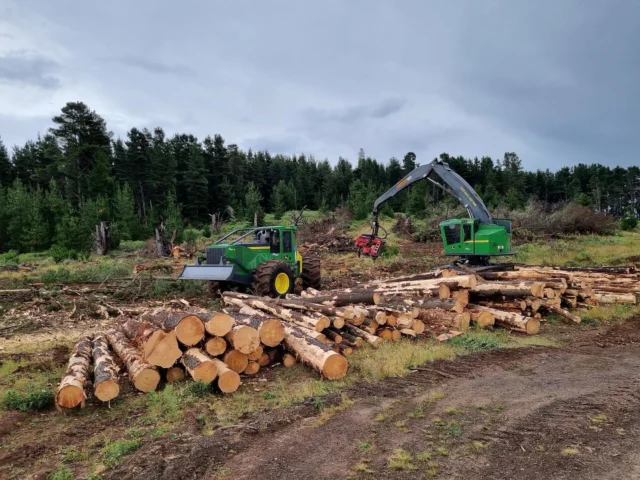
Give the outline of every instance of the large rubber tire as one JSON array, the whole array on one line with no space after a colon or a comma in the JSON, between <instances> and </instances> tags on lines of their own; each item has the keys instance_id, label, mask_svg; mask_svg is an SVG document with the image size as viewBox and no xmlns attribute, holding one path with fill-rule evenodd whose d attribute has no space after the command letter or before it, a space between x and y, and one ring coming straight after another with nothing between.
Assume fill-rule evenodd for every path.
<instances>
[{"instance_id":1,"label":"large rubber tire","mask_svg":"<svg viewBox=\"0 0 640 480\"><path fill-rule=\"evenodd\" d=\"M286 262L275 260L265 262L259 266L254 275L254 279L252 285L252 289L256 295L274 297L272 298L282 297L293 291L295 281L291 267ZM288 281L288 287L284 288L280 284L280 292L277 286L277 278L281 283L283 278L281 274L287 275Z\"/></svg>"},{"instance_id":2,"label":"large rubber tire","mask_svg":"<svg viewBox=\"0 0 640 480\"><path fill-rule=\"evenodd\" d=\"M303 257L302 268L303 270L301 276L304 289L308 288L321 289L321 264L320 257L316 256L309 256L307 257Z\"/></svg>"}]
</instances>

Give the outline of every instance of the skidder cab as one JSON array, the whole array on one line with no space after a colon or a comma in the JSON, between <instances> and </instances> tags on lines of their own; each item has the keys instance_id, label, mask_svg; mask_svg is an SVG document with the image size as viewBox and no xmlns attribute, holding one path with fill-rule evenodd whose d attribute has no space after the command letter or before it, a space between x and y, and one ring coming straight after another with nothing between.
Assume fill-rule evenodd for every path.
<instances>
[{"instance_id":1,"label":"skidder cab","mask_svg":"<svg viewBox=\"0 0 640 480\"><path fill-rule=\"evenodd\" d=\"M208 280L213 290L225 290L231 287L250 287L258 295L280 297L292 292L296 278L301 278L304 288L321 288L320 258L313 256L304 257L298 252L296 242L296 226L266 226L234 230L206 248L204 264L200 261L194 265L186 265L178 278L193 280Z\"/></svg>"}]
</instances>

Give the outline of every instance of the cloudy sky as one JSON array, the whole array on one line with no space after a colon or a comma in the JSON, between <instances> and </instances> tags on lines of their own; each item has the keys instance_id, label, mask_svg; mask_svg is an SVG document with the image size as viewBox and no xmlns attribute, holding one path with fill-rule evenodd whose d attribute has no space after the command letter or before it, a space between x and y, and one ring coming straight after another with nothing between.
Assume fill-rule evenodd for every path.
<instances>
[{"instance_id":1,"label":"cloudy sky","mask_svg":"<svg viewBox=\"0 0 640 480\"><path fill-rule=\"evenodd\" d=\"M124 136L129 128L163 126L168 133L222 134L229 143L281 153L307 153L335 162L340 155L354 160L360 147L381 161L413 150L424 163L443 151L466 156L500 156L506 151L517 151L527 168L552 168L581 162L628 166L640 163L640 1L563 0L526 2L503 1L343 0L308 1L290 0L217 1L113 0L106 2L71 0L0 0L0 136L8 146L25 142L51 126L50 118L68 101L82 100L104 117L115 136Z\"/></svg>"}]
</instances>

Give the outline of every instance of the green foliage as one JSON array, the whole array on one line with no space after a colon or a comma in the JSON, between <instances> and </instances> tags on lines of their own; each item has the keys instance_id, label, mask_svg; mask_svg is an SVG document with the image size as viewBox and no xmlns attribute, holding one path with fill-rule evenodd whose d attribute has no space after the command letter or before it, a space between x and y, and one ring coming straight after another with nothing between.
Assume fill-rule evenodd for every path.
<instances>
[{"instance_id":1,"label":"green foliage","mask_svg":"<svg viewBox=\"0 0 640 480\"><path fill-rule=\"evenodd\" d=\"M356 180L351 185L349 191L349 208L353 214L355 220L361 220L366 219L370 215L375 201L378 196L377 191L370 183L365 183L361 180Z\"/></svg>"},{"instance_id":2,"label":"green foliage","mask_svg":"<svg viewBox=\"0 0 640 480\"><path fill-rule=\"evenodd\" d=\"M261 205L262 196L256 185L252 182L248 182L246 189L246 193L244 198L243 215L244 219L252 226L254 223L254 216L257 212L257 220L258 226L264 225L264 211Z\"/></svg>"},{"instance_id":3,"label":"green foliage","mask_svg":"<svg viewBox=\"0 0 640 480\"><path fill-rule=\"evenodd\" d=\"M34 390L27 393L22 393L15 390L10 390L6 391L2 399L2 405L5 409L14 410L26 411L47 409L53 406L54 402L54 396L52 390L41 389L43 390Z\"/></svg>"},{"instance_id":4,"label":"green foliage","mask_svg":"<svg viewBox=\"0 0 640 480\"><path fill-rule=\"evenodd\" d=\"M182 405L182 401L175 388L172 384L167 384L163 390L161 391L150 392L146 397L148 413L148 418L155 422L161 420L169 421L169 422L177 420L179 418Z\"/></svg>"},{"instance_id":5,"label":"green foliage","mask_svg":"<svg viewBox=\"0 0 640 480\"><path fill-rule=\"evenodd\" d=\"M126 241L124 240L119 243L118 249L124 252L135 252L141 250L145 245L145 241L141 240L133 241Z\"/></svg>"},{"instance_id":6,"label":"green foliage","mask_svg":"<svg viewBox=\"0 0 640 480\"><path fill-rule=\"evenodd\" d=\"M191 244L195 244L202 234L201 231L193 228L189 228L184 230L183 234L183 238L184 242Z\"/></svg>"},{"instance_id":7,"label":"green foliage","mask_svg":"<svg viewBox=\"0 0 640 480\"><path fill-rule=\"evenodd\" d=\"M274 187L271 197L272 207L274 215L274 220L280 220L284 215L288 209L288 207L290 204L290 199L289 197L291 193L287 185L283 179Z\"/></svg>"},{"instance_id":8,"label":"green foliage","mask_svg":"<svg viewBox=\"0 0 640 480\"><path fill-rule=\"evenodd\" d=\"M467 334L454 337L449 340L449 343L454 346L460 347L470 352L478 351L498 349L502 347L501 343L497 337L491 333L481 332L468 332Z\"/></svg>"},{"instance_id":9,"label":"green foliage","mask_svg":"<svg viewBox=\"0 0 640 480\"><path fill-rule=\"evenodd\" d=\"M638 220L630 206L625 209L624 215L620 223L622 230L630 231L636 228L638 224Z\"/></svg>"},{"instance_id":10,"label":"green foliage","mask_svg":"<svg viewBox=\"0 0 640 480\"><path fill-rule=\"evenodd\" d=\"M77 252L74 251L59 245L54 245L49 249L49 254L57 264L64 260L71 259L77 259Z\"/></svg>"},{"instance_id":11,"label":"green foliage","mask_svg":"<svg viewBox=\"0 0 640 480\"><path fill-rule=\"evenodd\" d=\"M134 209L135 206L133 193L129 185L125 185L116 187L113 198L113 223L117 225L119 236L121 241L127 241L139 238L140 233L140 225Z\"/></svg>"},{"instance_id":12,"label":"green foliage","mask_svg":"<svg viewBox=\"0 0 640 480\"><path fill-rule=\"evenodd\" d=\"M205 383L201 381L196 381L194 382L189 382L185 388L183 392L185 396L195 397L196 398L200 398L205 396L211 392L211 383Z\"/></svg>"},{"instance_id":13,"label":"green foliage","mask_svg":"<svg viewBox=\"0 0 640 480\"><path fill-rule=\"evenodd\" d=\"M51 480L74 480L75 478L72 471L68 467L64 465L60 465L54 470L49 474L48 479Z\"/></svg>"},{"instance_id":14,"label":"green foliage","mask_svg":"<svg viewBox=\"0 0 640 480\"><path fill-rule=\"evenodd\" d=\"M19 253L15 250L10 250L1 255L0 253L0 265L17 265L19 262Z\"/></svg>"},{"instance_id":15,"label":"green foliage","mask_svg":"<svg viewBox=\"0 0 640 480\"><path fill-rule=\"evenodd\" d=\"M101 451L104 461L105 466L112 467L118 464L123 457L130 454L139 448L144 443L139 439L135 439L131 440L121 440L113 442L109 442Z\"/></svg>"}]
</instances>

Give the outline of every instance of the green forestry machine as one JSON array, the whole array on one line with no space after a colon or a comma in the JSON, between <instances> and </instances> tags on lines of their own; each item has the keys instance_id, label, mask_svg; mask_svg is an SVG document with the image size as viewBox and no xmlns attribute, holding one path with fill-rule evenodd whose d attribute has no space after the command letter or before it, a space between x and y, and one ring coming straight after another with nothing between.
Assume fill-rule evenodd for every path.
<instances>
[{"instance_id":1,"label":"green forestry machine","mask_svg":"<svg viewBox=\"0 0 640 480\"><path fill-rule=\"evenodd\" d=\"M379 207L402 190L420 180L427 179L446 192L457 198L466 208L470 218L466 219L452 219L441 222L439 226L446 256L460 256L464 262L474 265L487 265L491 257L509 255L513 254L511 250L511 220L494 219L481 199L472 187L445 162L439 160L435 160L428 164L417 167L375 201L371 219L372 233L360 235L355 242L358 253L375 259L381 254L386 241L386 231L379 225L378 218ZM441 182L430 177L433 172L440 177ZM384 231L384 236L379 236L379 229Z\"/></svg>"},{"instance_id":2,"label":"green forestry machine","mask_svg":"<svg viewBox=\"0 0 640 480\"><path fill-rule=\"evenodd\" d=\"M304 288L321 288L320 258L314 256L302 257L296 246L296 226L266 226L234 230L206 248L205 263L198 260L197 264L184 266L179 278L191 280L208 280L211 289L223 291L233 287L250 287L258 295L280 297L292 292L296 278L301 278Z\"/></svg>"}]
</instances>

